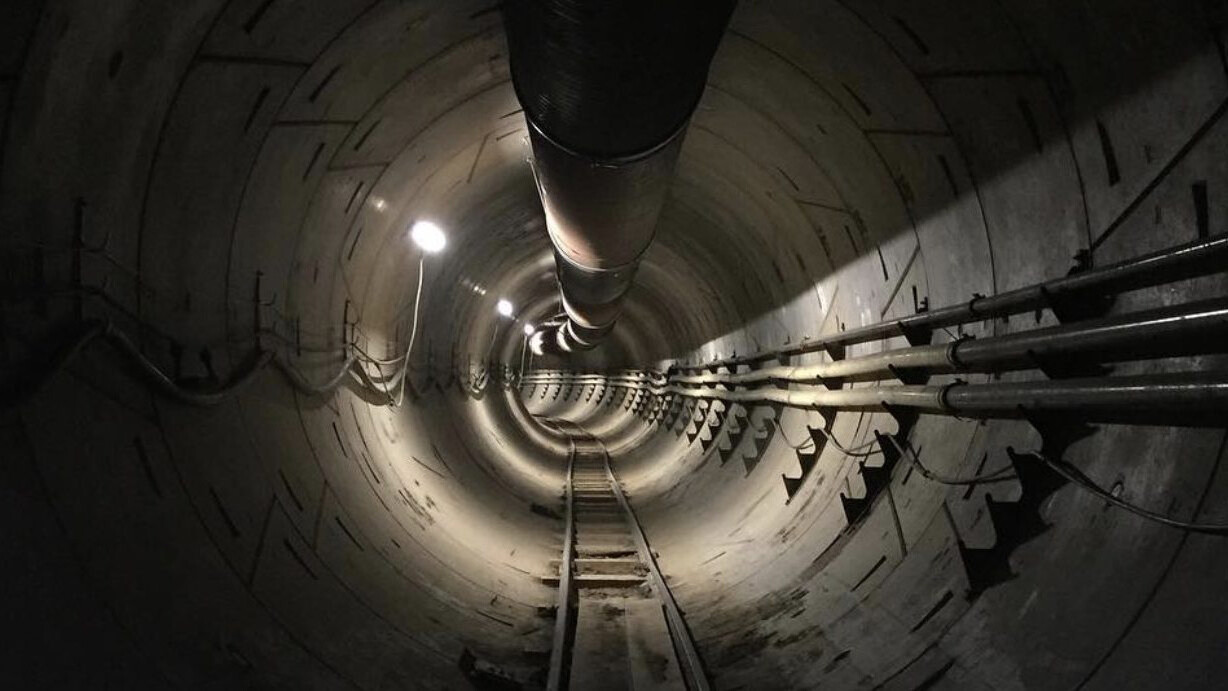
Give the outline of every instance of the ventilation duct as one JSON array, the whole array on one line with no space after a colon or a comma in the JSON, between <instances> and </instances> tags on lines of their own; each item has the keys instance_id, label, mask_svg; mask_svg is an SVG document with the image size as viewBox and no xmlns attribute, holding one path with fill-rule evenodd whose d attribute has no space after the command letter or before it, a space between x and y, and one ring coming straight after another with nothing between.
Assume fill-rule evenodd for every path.
<instances>
[{"instance_id":1,"label":"ventilation duct","mask_svg":"<svg viewBox=\"0 0 1228 691\"><path fill-rule=\"evenodd\" d=\"M704 89L711 59L733 9L734 2L620 2L511 0L504 10L513 82L528 125L536 179L552 244L566 323L532 340L534 353L560 353L593 348L613 329L643 253L650 245L690 117Z\"/></svg>"}]
</instances>

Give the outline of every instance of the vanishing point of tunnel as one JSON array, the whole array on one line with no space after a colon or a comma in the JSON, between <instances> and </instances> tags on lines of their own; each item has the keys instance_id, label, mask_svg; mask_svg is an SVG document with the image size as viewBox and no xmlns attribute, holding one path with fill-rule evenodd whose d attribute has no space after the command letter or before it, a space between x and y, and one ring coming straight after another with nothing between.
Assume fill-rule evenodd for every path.
<instances>
[{"instance_id":1,"label":"vanishing point of tunnel","mask_svg":"<svg viewBox=\"0 0 1228 691\"><path fill-rule=\"evenodd\" d=\"M0 25L0 689L32 689L1015 690L1222 689L1228 686L1228 2L1194 0L2 0Z\"/></svg>"}]
</instances>

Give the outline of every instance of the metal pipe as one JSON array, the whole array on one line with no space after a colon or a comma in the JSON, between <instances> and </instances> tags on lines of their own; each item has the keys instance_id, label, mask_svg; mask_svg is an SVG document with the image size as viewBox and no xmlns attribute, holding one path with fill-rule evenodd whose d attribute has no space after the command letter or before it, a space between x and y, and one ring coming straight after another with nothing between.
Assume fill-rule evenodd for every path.
<instances>
[{"instance_id":1,"label":"metal pipe","mask_svg":"<svg viewBox=\"0 0 1228 691\"><path fill-rule=\"evenodd\" d=\"M980 418L1021 417L1029 413L1047 413L1063 419L1074 419L1091 422L1186 426L1222 426L1224 411L1228 409L1228 372L1174 373L1120 377L1020 382L997 382L977 385L959 384L948 387L942 400L955 414Z\"/></svg>"},{"instance_id":2,"label":"metal pipe","mask_svg":"<svg viewBox=\"0 0 1228 691\"><path fill-rule=\"evenodd\" d=\"M1078 421L1131 424L1164 424L1178 426L1221 426L1228 403L1228 371L1208 371L1108 377L971 384L960 381L943 385L904 385L864 386L831 390L813 385L790 390L771 387L735 390L713 387L610 385L614 388L636 389L669 399L674 396L751 404L785 405L796 408L888 411L899 408L976 418L1017 418L1032 413L1046 413Z\"/></svg>"},{"instance_id":3,"label":"metal pipe","mask_svg":"<svg viewBox=\"0 0 1228 691\"><path fill-rule=\"evenodd\" d=\"M974 418L1017 418L1032 413L1050 413L1067 419L1089 422L1191 426L1222 425L1223 410L1228 409L1228 371L1209 371L1150 375L974 384L959 382L943 385L873 386L834 390L812 387L796 390L765 388L732 391L714 388L663 387L653 393L745 403L778 404L794 407L889 411L893 408L908 408L927 413L942 413Z\"/></svg>"},{"instance_id":4,"label":"metal pipe","mask_svg":"<svg viewBox=\"0 0 1228 691\"><path fill-rule=\"evenodd\" d=\"M731 390L707 387L693 388L674 386L662 387L651 392L658 394L674 394L686 397L719 400L731 402L776 404L804 408L836 408L846 410L884 410L884 404L903 407L918 408L933 412L944 412L942 397L945 387L939 386L904 385L900 386L865 387L836 390L828 390L813 387L795 390L764 388L741 390Z\"/></svg>"},{"instance_id":5,"label":"metal pipe","mask_svg":"<svg viewBox=\"0 0 1228 691\"><path fill-rule=\"evenodd\" d=\"M734 4L733 0L705 0L604 2L599 0L508 0L503 7L513 83L528 125L535 176L556 261L556 271L567 321L530 342L534 354L559 354L593 348L611 332L642 255L651 242L690 117L705 87L708 67Z\"/></svg>"},{"instance_id":6,"label":"metal pipe","mask_svg":"<svg viewBox=\"0 0 1228 691\"><path fill-rule=\"evenodd\" d=\"M674 371L695 372L717 367L732 367L888 338L1047 308L1064 299L1083 299L1120 293L1224 271L1228 264L1228 235L1221 235L1151 253L1104 267L1089 270L988 297L978 296L964 303L920 313L896 320L875 323L811 341L792 348L750 356L718 360L706 364L674 367Z\"/></svg>"},{"instance_id":7,"label":"metal pipe","mask_svg":"<svg viewBox=\"0 0 1228 691\"><path fill-rule=\"evenodd\" d=\"M1228 352L1228 297L1166 307L983 339L965 339L943 344L890 350L872 355L812 365L771 367L744 373L687 375L671 377L670 383L744 385L773 381L804 383L820 381L870 381L886 378L902 371L923 374L987 372L1044 367L1050 363L1090 362L1105 363L1151 358Z\"/></svg>"},{"instance_id":8,"label":"metal pipe","mask_svg":"<svg viewBox=\"0 0 1228 691\"><path fill-rule=\"evenodd\" d=\"M963 340L952 345L950 357L955 372L981 372L1042 366L1048 363L1061 364L1071 361L1117 362L1162 357L1173 357L1228 352L1228 297L1171 307L1165 307L1085 322L1024 332L983 340Z\"/></svg>"},{"instance_id":9,"label":"metal pipe","mask_svg":"<svg viewBox=\"0 0 1228 691\"><path fill-rule=\"evenodd\" d=\"M831 381L870 381L886 378L902 371L924 374L986 372L1043 367L1048 363L1093 362L1098 363L1228 352L1228 297L1178 305L983 339L966 339L944 344L890 350L872 355L806 366L779 366L741 373L714 373L674 376L668 383L693 385L712 384L743 386L773 381L796 383ZM537 373L529 374L525 380L540 383L563 381L571 383L659 383L658 373L628 373L610 376L591 374Z\"/></svg>"}]
</instances>

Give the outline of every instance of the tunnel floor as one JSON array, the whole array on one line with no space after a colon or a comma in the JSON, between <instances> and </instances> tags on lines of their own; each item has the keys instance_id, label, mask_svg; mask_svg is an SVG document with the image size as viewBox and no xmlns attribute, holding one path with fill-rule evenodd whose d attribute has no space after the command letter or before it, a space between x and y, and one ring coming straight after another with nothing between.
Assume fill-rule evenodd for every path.
<instances>
[{"instance_id":1,"label":"tunnel floor","mask_svg":"<svg viewBox=\"0 0 1228 691\"><path fill-rule=\"evenodd\" d=\"M557 421L544 421L568 433L571 450L569 461L569 487L565 504L565 541L562 558L556 563L559 576L553 579L560 590L548 688L605 689L687 689L675 651L694 649L685 628L674 632L666 622L666 583L660 577L653 558L632 510L623 496L604 445L575 424ZM569 682L566 687L552 677L566 670ZM670 637L688 637L679 646Z\"/></svg>"}]
</instances>

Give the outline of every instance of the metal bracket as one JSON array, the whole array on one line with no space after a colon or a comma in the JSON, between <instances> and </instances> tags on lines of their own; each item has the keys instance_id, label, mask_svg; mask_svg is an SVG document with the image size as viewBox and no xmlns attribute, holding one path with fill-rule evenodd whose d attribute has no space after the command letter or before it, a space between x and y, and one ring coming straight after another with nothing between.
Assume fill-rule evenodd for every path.
<instances>
[{"instance_id":1,"label":"metal bracket","mask_svg":"<svg viewBox=\"0 0 1228 691\"><path fill-rule=\"evenodd\" d=\"M1104 315L1113 304L1115 297L1111 295L1079 295L1077 299L1073 298L1054 295L1047 287L1041 286L1039 290L1047 306L1061 323L1066 323L1100 316Z\"/></svg>"},{"instance_id":2,"label":"metal bracket","mask_svg":"<svg viewBox=\"0 0 1228 691\"><path fill-rule=\"evenodd\" d=\"M1041 437L1041 453L1050 459L1060 459L1071 445L1080 440L1088 437L1098 431L1098 427L1063 418L1053 414L1029 410L1022 405L1017 407L1021 417L1033 427Z\"/></svg>"},{"instance_id":3,"label":"metal bracket","mask_svg":"<svg viewBox=\"0 0 1228 691\"><path fill-rule=\"evenodd\" d=\"M933 334L933 330L929 329L913 327L907 327L900 323L899 328L902 334L910 346L928 345L932 342Z\"/></svg>"},{"instance_id":4,"label":"metal bracket","mask_svg":"<svg viewBox=\"0 0 1228 691\"><path fill-rule=\"evenodd\" d=\"M915 385L924 384L930 376L898 367L893 364L888 364L887 368L897 380L906 385Z\"/></svg>"},{"instance_id":5,"label":"metal bracket","mask_svg":"<svg viewBox=\"0 0 1228 691\"><path fill-rule=\"evenodd\" d=\"M845 359L846 351L845 346L838 344L825 344L824 349L833 361Z\"/></svg>"},{"instance_id":6,"label":"metal bracket","mask_svg":"<svg viewBox=\"0 0 1228 691\"><path fill-rule=\"evenodd\" d=\"M886 412L892 416L897 423L897 431L894 435L899 439L903 439L911 430L918 420L919 414L915 409L901 407L886 403L885 401L880 401L880 404Z\"/></svg>"},{"instance_id":7,"label":"metal bracket","mask_svg":"<svg viewBox=\"0 0 1228 691\"><path fill-rule=\"evenodd\" d=\"M1050 357L1040 355L1030 348L1026 353L1029 360L1049 379L1063 379L1079 377L1106 376L1112 371L1112 367L1094 363L1062 362Z\"/></svg>"}]
</instances>

